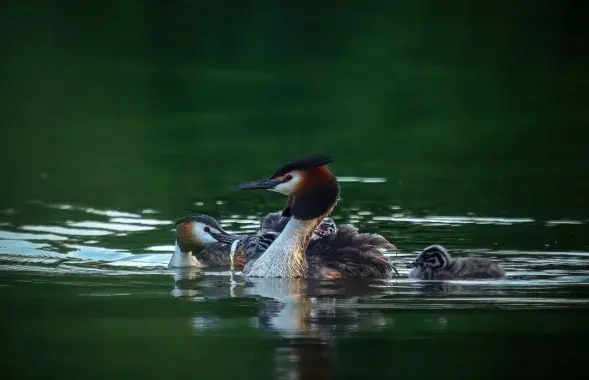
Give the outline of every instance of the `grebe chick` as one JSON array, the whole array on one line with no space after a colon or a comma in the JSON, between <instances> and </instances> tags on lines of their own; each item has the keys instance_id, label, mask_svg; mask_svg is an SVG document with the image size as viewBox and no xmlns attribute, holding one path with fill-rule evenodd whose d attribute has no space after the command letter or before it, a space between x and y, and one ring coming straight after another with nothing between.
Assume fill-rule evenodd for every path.
<instances>
[{"instance_id":1,"label":"grebe chick","mask_svg":"<svg viewBox=\"0 0 589 380\"><path fill-rule=\"evenodd\" d=\"M264 189L277 192L289 197L282 215L290 218L282 232L257 259L248 261L243 270L244 276L259 277L297 277L323 279L328 278L385 278L391 274L393 267L383 254L383 250L394 249L394 246L380 235L360 234L355 230L347 230L351 235L342 234L342 229L338 228L337 235L332 239L351 244L342 246L338 249L321 250L319 254L309 254L308 248L317 226L331 213L339 198L340 188L336 178L325 166L333 161L329 156L310 156L286 163L278 168L269 178L245 183L238 186L239 190L254 189Z\"/></svg>"},{"instance_id":2,"label":"grebe chick","mask_svg":"<svg viewBox=\"0 0 589 380\"><path fill-rule=\"evenodd\" d=\"M223 233L212 233L213 237L219 241L231 245L229 256L231 264L231 269L241 269L248 261L257 259L268 248L284 229L290 219L289 217L284 217L279 211L265 215L260 221L260 229L255 235L234 235ZM313 233L311 242L328 241L337 234L337 228L334 221L330 218L326 218L318 225ZM314 245L312 243L307 249L307 254L314 254L313 249Z\"/></svg>"},{"instance_id":3,"label":"grebe chick","mask_svg":"<svg viewBox=\"0 0 589 380\"><path fill-rule=\"evenodd\" d=\"M414 262L408 264L407 268L412 268L409 274L409 278L428 280L471 279L501 279L505 277L505 271L500 265L488 259L480 257L468 257L452 258L446 249L439 245L433 245L424 249L418 256Z\"/></svg>"},{"instance_id":4,"label":"grebe chick","mask_svg":"<svg viewBox=\"0 0 589 380\"><path fill-rule=\"evenodd\" d=\"M260 230L269 230L277 232L282 232L290 220L290 217L286 217L282 215L282 212L274 212L268 214L260 219ZM312 236L312 241L322 238L329 238L337 235L337 226L332 218L326 217L316 228Z\"/></svg>"}]
</instances>

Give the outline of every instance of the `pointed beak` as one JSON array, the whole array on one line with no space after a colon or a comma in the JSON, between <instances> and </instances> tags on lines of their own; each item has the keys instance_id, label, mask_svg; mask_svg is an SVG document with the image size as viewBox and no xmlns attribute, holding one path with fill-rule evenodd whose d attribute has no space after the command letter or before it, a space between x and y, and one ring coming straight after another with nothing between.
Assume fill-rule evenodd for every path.
<instances>
[{"instance_id":1,"label":"pointed beak","mask_svg":"<svg viewBox=\"0 0 589 380\"><path fill-rule=\"evenodd\" d=\"M418 266L418 263L415 261L412 262L406 265L408 266L405 267L409 268L413 268Z\"/></svg>"},{"instance_id":2,"label":"pointed beak","mask_svg":"<svg viewBox=\"0 0 589 380\"><path fill-rule=\"evenodd\" d=\"M238 236L228 233L224 231L218 233L211 231L207 232L215 239L220 243L231 244L236 240L240 239L239 238Z\"/></svg>"},{"instance_id":3,"label":"pointed beak","mask_svg":"<svg viewBox=\"0 0 589 380\"><path fill-rule=\"evenodd\" d=\"M239 190L264 189L265 189L269 190L274 188L282 182L276 180L270 179L263 179L261 180L257 180L241 184L237 186L238 191Z\"/></svg>"}]
</instances>

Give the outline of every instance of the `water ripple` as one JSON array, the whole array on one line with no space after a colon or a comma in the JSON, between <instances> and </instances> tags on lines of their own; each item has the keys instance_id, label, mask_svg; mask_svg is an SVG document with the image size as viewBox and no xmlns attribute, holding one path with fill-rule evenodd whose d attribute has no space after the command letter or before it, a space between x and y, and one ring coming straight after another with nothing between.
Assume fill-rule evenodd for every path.
<instances>
[{"instance_id":1,"label":"water ripple","mask_svg":"<svg viewBox=\"0 0 589 380\"><path fill-rule=\"evenodd\" d=\"M194 300L221 297L260 297L282 299L288 296L289 287L278 290L271 281L244 279L227 271L198 271L188 279L168 271L167 264L173 251L174 231L168 227L173 221L153 217L157 210L143 210L140 214L58 204L43 205L67 213L71 211L81 212L82 216L72 214L56 223L15 225L9 222L10 230L0 230L0 270L4 273L35 273L45 276L76 275L70 284L79 284L86 276L103 277L142 275L153 276L168 275L176 285L163 293ZM553 250L493 249L472 245L468 247L451 248L456 256L476 254L500 261L508 273L507 279L500 281L457 281L435 282L409 280L405 277L372 282L362 287L332 284L323 285L309 290L321 296L334 297L344 296L349 301L357 294L363 302L356 303L350 311L368 308L372 310L425 308L430 309L498 307L506 308L575 307L586 304L589 297L589 270L587 263L589 252L580 249L570 250ZM568 220L540 221L529 218L515 218L468 216L413 216L392 204L393 215L380 215L376 212L353 207L333 217L339 220L346 219L355 224L371 224L376 231L390 223L404 222L421 226L423 230L433 226L485 225L486 229L532 225L536 228L555 231L555 227L573 229L586 222ZM235 233L253 233L259 226L260 215L229 214L217 218L224 228ZM395 263L403 276L407 276L406 264L414 259L420 249L400 249L387 255ZM258 325L287 329L297 321L289 319L287 313L278 313L272 321L257 321ZM204 315L193 320L195 329L203 330L217 325L206 321ZM401 239L411 240L415 230L396 232ZM92 296L130 294L122 292L92 292ZM438 230L430 229L429 240L441 240ZM351 322L347 327L352 330L358 327ZM20 215L18 210L13 210L9 215Z\"/></svg>"},{"instance_id":2,"label":"water ripple","mask_svg":"<svg viewBox=\"0 0 589 380\"><path fill-rule=\"evenodd\" d=\"M60 241L67 240L67 237L57 235L49 234L39 234L21 233L8 231L4 231L0 230L0 239L9 240L21 241L36 240L47 240Z\"/></svg>"},{"instance_id":3,"label":"water ripple","mask_svg":"<svg viewBox=\"0 0 589 380\"><path fill-rule=\"evenodd\" d=\"M165 220L149 219L138 219L130 218L114 217L116 218L111 218L111 223L132 224L148 225L150 226L165 225L172 224L172 221Z\"/></svg>"},{"instance_id":4,"label":"water ripple","mask_svg":"<svg viewBox=\"0 0 589 380\"><path fill-rule=\"evenodd\" d=\"M483 217L455 216L431 216L419 218L415 217L409 217L401 215L397 215L395 216L375 216L372 220L379 221L406 222L427 225L442 225L449 224L453 225L474 223L475 224L485 224L508 225L519 223L533 223L535 219L525 218L505 218Z\"/></svg>"},{"instance_id":5,"label":"water ripple","mask_svg":"<svg viewBox=\"0 0 589 380\"><path fill-rule=\"evenodd\" d=\"M54 233L60 235L83 236L102 236L107 235L112 233L110 231L91 229L80 229L55 226L26 225L21 227L21 229L30 231L49 232Z\"/></svg>"},{"instance_id":6,"label":"water ripple","mask_svg":"<svg viewBox=\"0 0 589 380\"><path fill-rule=\"evenodd\" d=\"M364 177L344 176L338 176L337 179L340 182L348 182L369 183L383 183L387 182L387 178L377 177Z\"/></svg>"},{"instance_id":7,"label":"water ripple","mask_svg":"<svg viewBox=\"0 0 589 380\"><path fill-rule=\"evenodd\" d=\"M98 230L111 230L124 232L141 231L147 231L155 228L151 226L140 226L132 224L114 223L106 222L84 221L80 222L68 222L67 224L73 227L82 228L86 228Z\"/></svg>"}]
</instances>

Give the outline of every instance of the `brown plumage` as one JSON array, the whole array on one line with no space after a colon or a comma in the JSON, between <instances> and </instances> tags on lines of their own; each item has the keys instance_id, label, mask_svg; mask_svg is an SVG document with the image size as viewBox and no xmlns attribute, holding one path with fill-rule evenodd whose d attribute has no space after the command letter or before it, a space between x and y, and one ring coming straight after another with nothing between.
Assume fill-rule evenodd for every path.
<instances>
[{"instance_id":1,"label":"brown plumage","mask_svg":"<svg viewBox=\"0 0 589 380\"><path fill-rule=\"evenodd\" d=\"M176 222L176 252L173 257L177 260L171 260L170 267L229 267L231 263L231 243L237 239L243 244L233 258L233 266L240 271L251 257L256 258L267 249L288 223L289 218L282 217L280 212L273 212L262 217L260 221L260 230L252 235L233 235L224 230L216 220L208 215L196 214L182 218ZM326 218L317 228L312 240L319 240L335 233L337 229L335 224L331 218Z\"/></svg>"},{"instance_id":2,"label":"brown plumage","mask_svg":"<svg viewBox=\"0 0 589 380\"><path fill-rule=\"evenodd\" d=\"M262 189L271 190L288 196L288 201L282 215L291 216L285 228L264 253L254 260L249 260L243 271L246 276L261 277L298 277L319 279L326 278L387 278L394 269L382 252L396 248L381 235L361 234L355 227L347 226L339 228L335 236L319 241L312 241L311 237L312 233L322 220L328 216L336 205L339 198L340 187L336 177L325 167L333 161L328 156L313 156L286 163L267 179L249 182L237 187L242 190L251 189Z\"/></svg>"},{"instance_id":3,"label":"brown plumage","mask_svg":"<svg viewBox=\"0 0 589 380\"><path fill-rule=\"evenodd\" d=\"M386 277L394 268L383 254L383 252L395 250L395 246L382 236L378 234L360 233L357 228L351 225L343 225L339 227L336 235L327 239L312 241L308 246L309 277L314 278L321 277L322 269L331 274L330 279L335 277L342 278L379 278Z\"/></svg>"}]
</instances>

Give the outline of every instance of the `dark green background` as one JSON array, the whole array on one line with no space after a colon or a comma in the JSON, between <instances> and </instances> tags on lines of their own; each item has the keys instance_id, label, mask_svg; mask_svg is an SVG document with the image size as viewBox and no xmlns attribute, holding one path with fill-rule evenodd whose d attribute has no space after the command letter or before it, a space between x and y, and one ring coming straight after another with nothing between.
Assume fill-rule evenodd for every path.
<instances>
[{"instance_id":1,"label":"dark green background","mask_svg":"<svg viewBox=\"0 0 589 380\"><path fill-rule=\"evenodd\" d=\"M583 2L449 1L371 1L334 3L310 1L115 1L91 2L19 0L0 4L0 167L1 173L0 206L6 229L17 230L20 225L59 225L88 216L34 206L31 201L135 212L147 208L158 210L160 218L174 219L197 209L217 218L267 212L282 206L284 199L274 193L237 193L235 184L269 175L279 163L302 154L325 152L336 158L331 170L339 176L386 178L385 184L342 183L342 201L334 213L343 220L360 210L387 216L395 205L403 214L532 218L534 223L508 226L470 225L449 228L360 220L354 223L365 230L382 232L404 250L418 249L427 243L438 242L465 247L563 251L587 249L589 176L587 155L589 78ZM272 378L274 349L284 343L248 325L247 317L258 313L258 300L211 300L196 303L170 298L171 278L165 274L137 282L111 274L91 285L68 276L32 275L25 271L2 271L3 369L14 378L194 377L207 378ZM403 322L380 333L368 330L339 340L332 352L334 373L340 378L490 378L520 376L548 377L582 363L582 353L563 342L569 337L586 337L586 315L579 311L499 311L479 305L476 312L438 311L452 323L442 330L418 327L431 316L425 310L402 313L387 308L384 319ZM170 231L100 238L99 246L139 251L150 244L169 244ZM202 310L224 322L221 330L196 336L186 320ZM93 288L112 291L111 286L131 294L129 298L82 297ZM581 224L546 228L546 220L572 219Z\"/></svg>"}]
</instances>

